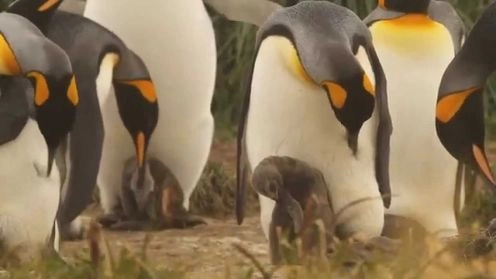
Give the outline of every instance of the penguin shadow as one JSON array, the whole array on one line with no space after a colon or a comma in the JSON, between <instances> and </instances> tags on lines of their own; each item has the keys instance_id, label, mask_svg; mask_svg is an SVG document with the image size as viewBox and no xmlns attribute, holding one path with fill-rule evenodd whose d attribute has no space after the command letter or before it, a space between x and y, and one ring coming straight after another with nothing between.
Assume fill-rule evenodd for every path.
<instances>
[{"instance_id":1,"label":"penguin shadow","mask_svg":"<svg viewBox=\"0 0 496 279\"><path fill-rule=\"evenodd\" d=\"M363 260L369 258L375 251L379 250L393 255L399 246L398 241L385 237L376 237L365 240L354 239L355 235L347 235L337 222L340 212L334 212L331 201L331 194L322 173L305 162L289 157L282 157L272 156L264 159L254 170L252 177L252 187L258 193L275 201L275 206L272 213L272 219L269 229L269 246L271 262L275 265L288 264L298 264L311 259L327 260L336 252L340 243L350 244L342 240L351 240L350 248Z\"/></svg>"},{"instance_id":2,"label":"penguin shadow","mask_svg":"<svg viewBox=\"0 0 496 279\"><path fill-rule=\"evenodd\" d=\"M136 158L133 156L125 162L122 174L122 182L120 190L119 203L114 213L103 215L98 218L98 222L106 229L122 231L136 231L141 230L154 231L168 229L184 229L207 223L200 217L190 213L184 208L183 204L184 196L177 179L173 174L168 167L159 160L155 158L146 159L145 168L144 183L138 183L139 169L136 163Z\"/></svg>"}]
</instances>

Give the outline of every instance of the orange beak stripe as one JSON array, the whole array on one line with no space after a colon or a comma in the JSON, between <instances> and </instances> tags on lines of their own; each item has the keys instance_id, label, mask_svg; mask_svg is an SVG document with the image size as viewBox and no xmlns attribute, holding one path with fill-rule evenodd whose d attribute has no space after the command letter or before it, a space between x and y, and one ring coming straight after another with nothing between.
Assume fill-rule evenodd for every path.
<instances>
[{"instance_id":1,"label":"orange beak stripe","mask_svg":"<svg viewBox=\"0 0 496 279\"><path fill-rule=\"evenodd\" d=\"M375 96L375 88L372 84L370 80L366 74L364 74L363 77L363 86L366 91L373 96Z\"/></svg>"},{"instance_id":2,"label":"orange beak stripe","mask_svg":"<svg viewBox=\"0 0 496 279\"><path fill-rule=\"evenodd\" d=\"M144 163L145 141L145 137L143 133L144 132L139 132L137 136L136 137L136 149L137 155L138 165L140 168L142 167Z\"/></svg>"},{"instance_id":3,"label":"orange beak stripe","mask_svg":"<svg viewBox=\"0 0 496 279\"><path fill-rule=\"evenodd\" d=\"M39 106L43 105L49 98L50 95L48 85L44 75L38 72L31 72L26 75L29 77L33 77L35 80L35 96L34 100L36 105Z\"/></svg>"},{"instance_id":4,"label":"orange beak stripe","mask_svg":"<svg viewBox=\"0 0 496 279\"><path fill-rule=\"evenodd\" d=\"M450 121L453 117L461 108L464 103L468 97L479 88L475 87L471 88L451 94L439 100L436 109L436 117L440 122L446 123Z\"/></svg>"},{"instance_id":5,"label":"orange beak stripe","mask_svg":"<svg viewBox=\"0 0 496 279\"><path fill-rule=\"evenodd\" d=\"M344 105L346 101L347 97L347 93L345 89L343 87L336 83L327 81L328 82L324 82L324 85L327 89L332 103L336 108L341 109Z\"/></svg>"},{"instance_id":6,"label":"orange beak stripe","mask_svg":"<svg viewBox=\"0 0 496 279\"><path fill-rule=\"evenodd\" d=\"M135 87L139 90L141 94L148 102L153 103L157 101L157 97L154 85L151 81L147 80L134 80L130 81L124 81L121 83L131 85Z\"/></svg>"},{"instance_id":7,"label":"orange beak stripe","mask_svg":"<svg viewBox=\"0 0 496 279\"><path fill-rule=\"evenodd\" d=\"M49 9L59 2L61 1L59 0L47 0L44 4L39 7L38 10L39 12L43 12Z\"/></svg>"},{"instance_id":8,"label":"orange beak stripe","mask_svg":"<svg viewBox=\"0 0 496 279\"><path fill-rule=\"evenodd\" d=\"M75 106L77 106L79 102L79 95L76 83L76 81L74 74L70 82L67 92L67 96L71 103Z\"/></svg>"},{"instance_id":9,"label":"orange beak stripe","mask_svg":"<svg viewBox=\"0 0 496 279\"><path fill-rule=\"evenodd\" d=\"M385 8L385 0L378 0L378 4L380 7Z\"/></svg>"},{"instance_id":10,"label":"orange beak stripe","mask_svg":"<svg viewBox=\"0 0 496 279\"><path fill-rule=\"evenodd\" d=\"M483 173L486 177L491 183L496 184L494 178L490 169L489 163L487 161L482 150L477 146L472 144L472 148L473 154L479 167Z\"/></svg>"}]
</instances>

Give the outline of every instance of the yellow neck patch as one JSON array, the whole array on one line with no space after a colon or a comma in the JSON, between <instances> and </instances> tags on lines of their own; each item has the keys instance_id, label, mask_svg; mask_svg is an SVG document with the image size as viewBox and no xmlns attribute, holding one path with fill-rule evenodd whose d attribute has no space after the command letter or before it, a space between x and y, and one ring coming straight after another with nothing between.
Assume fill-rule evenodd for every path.
<instances>
[{"instance_id":1,"label":"yellow neck patch","mask_svg":"<svg viewBox=\"0 0 496 279\"><path fill-rule=\"evenodd\" d=\"M46 79L44 75L38 72L30 72L25 76L30 77L35 79L35 93L34 100L36 105L38 106L42 106L49 98L50 94L48 85Z\"/></svg>"},{"instance_id":2,"label":"yellow neck patch","mask_svg":"<svg viewBox=\"0 0 496 279\"><path fill-rule=\"evenodd\" d=\"M461 108L464 103L468 97L478 89L477 87L474 87L448 95L444 97L437 103L436 110L436 117L440 122L446 123L450 121L453 117Z\"/></svg>"},{"instance_id":3,"label":"yellow neck patch","mask_svg":"<svg viewBox=\"0 0 496 279\"><path fill-rule=\"evenodd\" d=\"M322 84L326 87L333 106L339 109L343 108L345 104L347 97L347 92L343 87L336 83L328 81L327 81Z\"/></svg>"},{"instance_id":4,"label":"yellow neck patch","mask_svg":"<svg viewBox=\"0 0 496 279\"><path fill-rule=\"evenodd\" d=\"M13 51L3 34L0 34L0 74L8 75L12 76L21 74L21 68Z\"/></svg>"},{"instance_id":5,"label":"yellow neck patch","mask_svg":"<svg viewBox=\"0 0 496 279\"><path fill-rule=\"evenodd\" d=\"M284 37L280 36L273 36L265 39L266 40L270 40L276 44L288 68L296 77L305 82L314 86L318 86L314 81L308 74L304 68L299 57L297 50L290 40Z\"/></svg>"},{"instance_id":6,"label":"yellow neck patch","mask_svg":"<svg viewBox=\"0 0 496 279\"><path fill-rule=\"evenodd\" d=\"M39 13L40 12L42 12L46 11L51 8L56 4L62 0L48 0L38 8Z\"/></svg>"},{"instance_id":7,"label":"yellow neck patch","mask_svg":"<svg viewBox=\"0 0 496 279\"><path fill-rule=\"evenodd\" d=\"M130 81L120 81L118 82L136 87L140 93L148 102L153 103L157 101L157 97L154 85L151 81L147 80L134 80Z\"/></svg>"},{"instance_id":8,"label":"yellow neck patch","mask_svg":"<svg viewBox=\"0 0 496 279\"><path fill-rule=\"evenodd\" d=\"M407 14L398 18L378 21L374 23L369 27L373 37L374 44L381 48L383 45L396 50L404 50L409 53L422 52L436 53L442 51L443 53L453 48L451 36L445 26L433 20L425 14Z\"/></svg>"},{"instance_id":9,"label":"yellow neck patch","mask_svg":"<svg viewBox=\"0 0 496 279\"><path fill-rule=\"evenodd\" d=\"M67 92L67 97L71 103L75 106L77 106L79 102L79 96L77 87L76 83L76 79L74 75L73 75L70 82Z\"/></svg>"}]
</instances>

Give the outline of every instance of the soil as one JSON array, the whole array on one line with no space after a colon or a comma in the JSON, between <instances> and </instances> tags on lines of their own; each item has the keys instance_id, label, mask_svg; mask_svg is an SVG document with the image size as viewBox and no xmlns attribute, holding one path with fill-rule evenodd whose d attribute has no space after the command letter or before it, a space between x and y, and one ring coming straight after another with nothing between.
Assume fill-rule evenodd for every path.
<instances>
[{"instance_id":1,"label":"soil","mask_svg":"<svg viewBox=\"0 0 496 279\"><path fill-rule=\"evenodd\" d=\"M166 230L158 232L125 232L103 231L103 236L108 242L114 254L118 252L123 246L137 253L142 247L147 233L151 238L147 251L148 260L159 269L171 269L185 271L188 278L224 278L227 271L233 275L246 271L252 266L247 258L234 248L232 244L238 244L245 248L265 266L269 267L268 243L261 229L258 214L252 210L241 226L236 224L233 214L224 219L205 218L207 224L184 230ZM236 156L235 143L214 141L213 147L210 158L211 162L221 163L225 170L233 175L235 171L235 160ZM62 254L67 257L75 256L82 251L87 249L87 243L83 241L62 242ZM85 215L96 216L102 211L93 204Z\"/></svg>"}]
</instances>

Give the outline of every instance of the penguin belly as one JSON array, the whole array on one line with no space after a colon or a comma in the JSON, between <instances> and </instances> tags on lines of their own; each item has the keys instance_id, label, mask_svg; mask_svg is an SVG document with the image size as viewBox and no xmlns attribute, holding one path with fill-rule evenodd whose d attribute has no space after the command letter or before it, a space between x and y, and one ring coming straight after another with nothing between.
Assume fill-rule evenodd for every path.
<instances>
[{"instance_id":1,"label":"penguin belly","mask_svg":"<svg viewBox=\"0 0 496 279\"><path fill-rule=\"evenodd\" d=\"M374 168L376 113L363 126L358 139L358 151L355 158L347 143L346 130L337 120L324 90L297 78L289 69L281 54L280 45L290 43L285 39L273 37L264 40L260 47L255 64L252 83L250 104L246 127L246 144L248 159L252 170L267 156L288 156L305 161L322 172L328 185L334 209L338 211L349 203L362 198L375 198L347 209L338 222L346 234L361 232L370 236L380 236L384 220L384 209L376 181ZM274 201L259 195L261 207L261 221L264 233L267 238L274 205Z\"/></svg>"},{"instance_id":2,"label":"penguin belly","mask_svg":"<svg viewBox=\"0 0 496 279\"><path fill-rule=\"evenodd\" d=\"M149 0L145 1L123 0L88 0L84 16L92 19L113 31L134 51L144 60L153 79L158 96L159 108L159 120L151 139L148 152L166 164L178 179L185 195L184 206L189 208L189 198L199 179L208 157L212 141L214 128L213 118L210 110L215 82L216 64L216 52L215 39L212 23L201 0L175 1ZM107 126L113 125L112 131L125 130L120 121L111 123L107 120L105 124L105 139L103 149L107 151L102 156L100 178L103 187L119 188L121 178L115 175L115 169L123 166L125 158L108 150L123 153L127 150L135 150L128 135L125 139L117 138L122 132L112 135ZM114 160L108 157L120 157L118 165L114 165ZM104 118L110 113L118 112L114 108L112 112L103 112ZM120 146L112 149L110 145Z\"/></svg>"},{"instance_id":3,"label":"penguin belly","mask_svg":"<svg viewBox=\"0 0 496 279\"><path fill-rule=\"evenodd\" d=\"M429 20L424 22L392 22L377 22L370 28L374 40L374 44L387 78L389 105L394 130L391 138L390 177L393 198L391 206L385 213L416 219L431 233L437 233L441 236L450 236L458 233L453 209L455 188L456 161L444 148L436 135L435 124L435 111L437 95L442 75L454 55L454 49L449 32L442 25Z\"/></svg>"},{"instance_id":4,"label":"penguin belly","mask_svg":"<svg viewBox=\"0 0 496 279\"><path fill-rule=\"evenodd\" d=\"M59 170L55 167L53 168L50 177L40 177L34 167L34 163L42 167L41 171L46 172L46 164L48 153L46 145L35 120L28 120L23 130L15 140L0 146L0 180L3 184L0 188L0 195L3 199L0 203L0 242L8 249L20 247L19 253L23 259L33 257L37 250L44 247L49 239L52 231L59 203L60 189ZM54 243L54 247L58 252L58 243Z\"/></svg>"}]
</instances>

